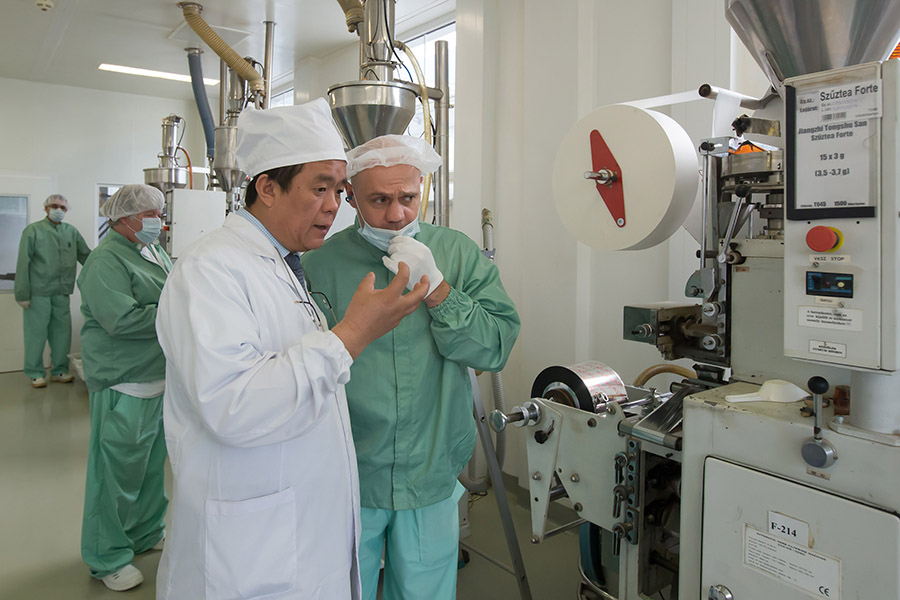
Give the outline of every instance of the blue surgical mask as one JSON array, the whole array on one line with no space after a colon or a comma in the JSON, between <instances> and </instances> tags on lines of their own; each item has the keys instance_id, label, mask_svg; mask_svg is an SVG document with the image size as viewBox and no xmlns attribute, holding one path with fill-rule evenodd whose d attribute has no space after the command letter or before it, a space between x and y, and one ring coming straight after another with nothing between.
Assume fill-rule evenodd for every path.
<instances>
[{"instance_id":1,"label":"blue surgical mask","mask_svg":"<svg viewBox=\"0 0 900 600\"><path fill-rule=\"evenodd\" d=\"M61 223L64 219L66 215L66 211L60 208L50 208L48 215L51 220L57 223Z\"/></svg>"},{"instance_id":2,"label":"blue surgical mask","mask_svg":"<svg viewBox=\"0 0 900 600\"><path fill-rule=\"evenodd\" d=\"M154 217L142 218L142 229L135 232L135 237L141 242L148 245L156 241L160 234L162 229L161 219Z\"/></svg>"},{"instance_id":3,"label":"blue surgical mask","mask_svg":"<svg viewBox=\"0 0 900 600\"><path fill-rule=\"evenodd\" d=\"M420 230L418 217L399 230L394 230L378 228L374 228L367 224L359 211L357 213L362 225L358 230L361 236L374 246L383 251L387 251L391 240L395 237L402 236L414 237Z\"/></svg>"}]
</instances>

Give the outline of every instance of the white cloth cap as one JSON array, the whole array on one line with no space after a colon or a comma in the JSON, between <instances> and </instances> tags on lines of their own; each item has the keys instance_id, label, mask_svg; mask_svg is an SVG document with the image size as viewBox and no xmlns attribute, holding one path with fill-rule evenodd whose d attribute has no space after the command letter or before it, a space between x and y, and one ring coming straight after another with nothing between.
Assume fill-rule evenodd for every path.
<instances>
[{"instance_id":1,"label":"white cloth cap","mask_svg":"<svg viewBox=\"0 0 900 600\"><path fill-rule=\"evenodd\" d=\"M365 170L378 166L389 167L397 165L409 165L417 168L422 175L434 172L442 165L442 160L439 154L423 139L405 135L391 135L377 137L347 152L347 177L350 178Z\"/></svg>"},{"instance_id":2,"label":"white cloth cap","mask_svg":"<svg viewBox=\"0 0 900 600\"><path fill-rule=\"evenodd\" d=\"M164 194L157 188L143 184L130 184L122 187L111 197L106 201L100 209L100 215L114 221L150 210L163 210L165 202Z\"/></svg>"},{"instance_id":3,"label":"white cloth cap","mask_svg":"<svg viewBox=\"0 0 900 600\"><path fill-rule=\"evenodd\" d=\"M246 109L240 115L237 125L237 140L236 157L239 168L251 178L270 169L326 160L346 160L342 139L334 124L329 106L322 97L305 104L271 108L266 110Z\"/></svg>"}]
</instances>

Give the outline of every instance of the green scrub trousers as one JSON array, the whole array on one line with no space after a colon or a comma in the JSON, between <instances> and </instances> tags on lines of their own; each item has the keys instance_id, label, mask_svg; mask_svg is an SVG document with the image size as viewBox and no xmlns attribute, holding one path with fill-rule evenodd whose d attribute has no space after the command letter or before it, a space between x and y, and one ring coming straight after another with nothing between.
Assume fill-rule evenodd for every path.
<instances>
[{"instance_id":1,"label":"green scrub trousers","mask_svg":"<svg viewBox=\"0 0 900 600\"><path fill-rule=\"evenodd\" d=\"M101 578L132 563L134 555L151 549L164 536L164 517L168 503L164 485L164 468L166 449L163 427L163 395L148 399L138 398L108 388L90 394L91 429L87 471L81 545L83 558L94 578Z\"/></svg>"},{"instance_id":2,"label":"green scrub trousers","mask_svg":"<svg viewBox=\"0 0 900 600\"><path fill-rule=\"evenodd\" d=\"M359 559L362 588L362 600L376 600L381 558L384 550L384 573L383 600L454 600L456 596L456 585L458 565L459 523L458 502L464 491L463 486L457 482L453 493L446 499L422 508L397 511L362 507Z\"/></svg>"},{"instance_id":3,"label":"green scrub trousers","mask_svg":"<svg viewBox=\"0 0 900 600\"><path fill-rule=\"evenodd\" d=\"M69 367L68 353L71 347L71 330L70 295L54 295L52 296L32 296L30 308L23 311L24 339L24 372L30 379L45 378L46 374L43 358L45 344L49 341L52 361L51 375L58 376L68 373Z\"/></svg>"}]
</instances>

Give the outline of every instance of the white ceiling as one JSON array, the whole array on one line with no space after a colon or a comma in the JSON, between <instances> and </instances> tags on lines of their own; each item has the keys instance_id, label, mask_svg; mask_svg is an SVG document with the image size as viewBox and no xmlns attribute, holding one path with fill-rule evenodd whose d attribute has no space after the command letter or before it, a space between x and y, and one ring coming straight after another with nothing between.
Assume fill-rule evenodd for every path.
<instances>
[{"instance_id":1,"label":"white ceiling","mask_svg":"<svg viewBox=\"0 0 900 600\"><path fill-rule=\"evenodd\" d=\"M193 46L203 48L203 77L219 80L219 59L185 23L175 0L54 0L55 8L43 13L32 0L0 0L0 77L162 97L192 99L191 84L101 71L97 68L101 62L175 73L189 74L185 48ZM273 88L290 83L295 57L324 56L358 41L357 35L347 32L342 11L337 0L202 0L204 18L241 56L252 56L262 64L264 56L265 20L276 21L273 63ZM455 0L398 0L395 9L397 38L455 10ZM218 88L207 86L209 96L218 96Z\"/></svg>"}]
</instances>

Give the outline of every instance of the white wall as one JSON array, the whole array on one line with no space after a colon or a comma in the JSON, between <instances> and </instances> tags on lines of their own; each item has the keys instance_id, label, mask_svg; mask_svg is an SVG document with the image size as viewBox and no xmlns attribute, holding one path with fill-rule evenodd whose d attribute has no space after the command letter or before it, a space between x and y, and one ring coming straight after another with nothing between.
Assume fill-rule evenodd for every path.
<instances>
[{"instance_id":1,"label":"white wall","mask_svg":"<svg viewBox=\"0 0 900 600\"><path fill-rule=\"evenodd\" d=\"M195 166L205 166L205 142L196 106L189 102L0 78L0 112L3 116L3 144L0 148L0 193L29 193L29 223L44 218L43 201L49 193L61 193L69 199L70 207L66 222L76 225L91 248L95 245L97 185L103 183L143 183L143 169L158 166L157 155L161 150L161 119L173 112L185 118L186 130L182 145L186 147ZM22 338L21 309L15 304L12 293L0 293L0 331L8 332L0 342L0 370L20 370L22 366ZM73 335L73 353L80 350L79 332L83 322L80 312L80 295L76 287L72 299ZM209 99L215 107L215 97Z\"/></svg>"}]
</instances>

